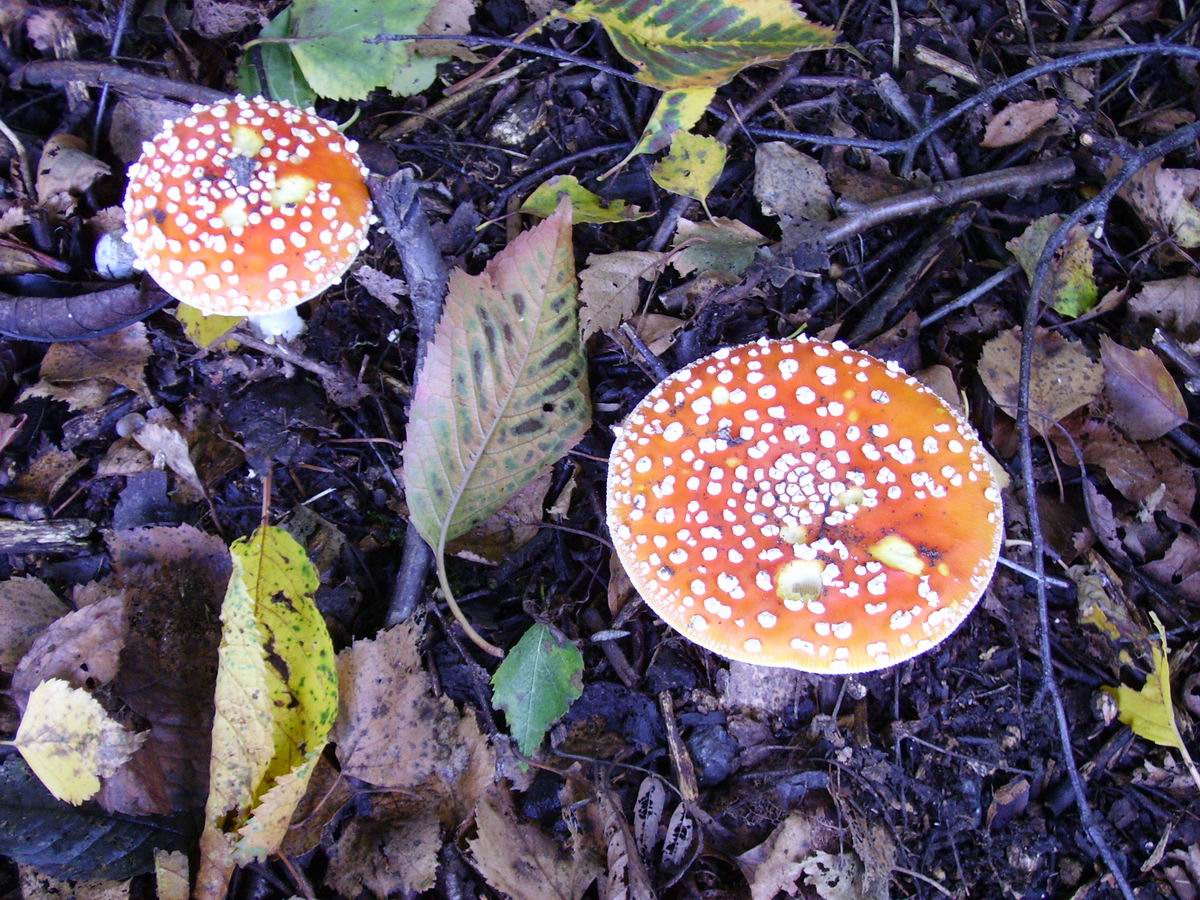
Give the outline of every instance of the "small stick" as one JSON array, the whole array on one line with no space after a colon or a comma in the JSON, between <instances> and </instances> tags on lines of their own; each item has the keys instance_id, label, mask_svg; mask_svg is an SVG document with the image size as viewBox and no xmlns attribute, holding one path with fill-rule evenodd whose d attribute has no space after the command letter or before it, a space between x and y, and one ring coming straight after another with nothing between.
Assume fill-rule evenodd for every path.
<instances>
[{"instance_id":1,"label":"small stick","mask_svg":"<svg viewBox=\"0 0 1200 900\"><path fill-rule=\"evenodd\" d=\"M92 86L107 85L123 93L152 98L167 97L190 103L210 104L229 97L230 93L158 76L145 75L114 64L71 60L39 60L26 64L14 76L28 85L57 87L72 82L79 82Z\"/></svg>"}]
</instances>

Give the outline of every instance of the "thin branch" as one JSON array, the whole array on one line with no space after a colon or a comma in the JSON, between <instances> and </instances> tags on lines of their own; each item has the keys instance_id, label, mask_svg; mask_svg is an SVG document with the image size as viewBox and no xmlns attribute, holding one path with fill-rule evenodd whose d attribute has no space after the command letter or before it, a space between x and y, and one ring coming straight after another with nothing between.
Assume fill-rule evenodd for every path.
<instances>
[{"instance_id":1,"label":"thin branch","mask_svg":"<svg viewBox=\"0 0 1200 900\"><path fill-rule=\"evenodd\" d=\"M125 94L154 98L167 97L190 103L213 103L232 96L226 92L162 77L142 74L114 64L71 60L41 60L27 63L13 76L26 84L37 86L61 86L71 82L80 82L93 86L108 86Z\"/></svg>"},{"instance_id":2,"label":"thin branch","mask_svg":"<svg viewBox=\"0 0 1200 900\"><path fill-rule=\"evenodd\" d=\"M1066 217L1047 242L1036 267L1023 322L1017 417L1021 475L1025 492L1025 507L1034 564L1034 578L1039 620L1039 644L1043 689L1050 698L1053 706L1063 758L1085 831L1104 861L1126 900L1134 900L1134 895L1116 857L1103 835L1086 795L1086 788L1076 765L1069 724L1053 670L1048 602L1045 580L1044 539L1037 505L1030 420L1030 401L1034 340L1041 311L1040 298L1048 281L1054 256L1073 228L1088 219L1102 219L1121 188L1149 163L1173 151L1188 146L1200 136L1200 122L1181 129L1132 155L1119 172L1096 196ZM1182 55L1200 58L1200 50L1179 47L1190 52Z\"/></svg>"}]
</instances>

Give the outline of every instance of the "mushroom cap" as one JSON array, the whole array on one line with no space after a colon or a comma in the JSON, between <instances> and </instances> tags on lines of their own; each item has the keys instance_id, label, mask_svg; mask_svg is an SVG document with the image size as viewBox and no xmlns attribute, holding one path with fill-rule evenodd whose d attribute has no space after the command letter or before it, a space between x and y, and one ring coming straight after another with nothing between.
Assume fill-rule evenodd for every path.
<instances>
[{"instance_id":1,"label":"mushroom cap","mask_svg":"<svg viewBox=\"0 0 1200 900\"><path fill-rule=\"evenodd\" d=\"M767 340L720 350L667 377L623 421L611 453L608 480L608 525L620 560L645 601L662 619L697 644L732 659L817 673L854 673L883 668L920 654L948 636L974 607L991 579L1003 534L1001 495L985 451L971 427L938 396L892 364L836 343L803 339Z\"/></svg>"},{"instance_id":2,"label":"mushroom cap","mask_svg":"<svg viewBox=\"0 0 1200 900\"><path fill-rule=\"evenodd\" d=\"M333 123L285 102L239 97L193 108L188 116L167 123L130 169L124 205L127 235L141 266L170 294L207 314L264 315L294 307L337 282L364 246L373 215L364 178L368 172L357 155L357 144L340 134Z\"/></svg>"}]
</instances>

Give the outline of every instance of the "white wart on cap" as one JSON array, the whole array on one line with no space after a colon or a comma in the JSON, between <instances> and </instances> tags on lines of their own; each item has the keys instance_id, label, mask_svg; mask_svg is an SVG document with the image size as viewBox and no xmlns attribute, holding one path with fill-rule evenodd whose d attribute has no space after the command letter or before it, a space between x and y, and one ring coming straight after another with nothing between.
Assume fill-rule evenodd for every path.
<instances>
[{"instance_id":1,"label":"white wart on cap","mask_svg":"<svg viewBox=\"0 0 1200 900\"><path fill-rule=\"evenodd\" d=\"M920 654L946 638L975 606L993 574L1003 532L1002 497L982 446L972 429L939 397L896 367L843 345L802 339L759 342L721 350L665 378L626 418L611 453L608 483L608 525L620 559L648 606L689 639L728 658L819 673L849 673L880 669Z\"/></svg>"}]
</instances>

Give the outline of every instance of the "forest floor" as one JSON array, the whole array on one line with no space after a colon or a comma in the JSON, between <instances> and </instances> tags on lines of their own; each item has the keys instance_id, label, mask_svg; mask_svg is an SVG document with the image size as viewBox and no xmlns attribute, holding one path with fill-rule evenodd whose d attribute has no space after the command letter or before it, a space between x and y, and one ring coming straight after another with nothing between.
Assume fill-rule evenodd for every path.
<instances>
[{"instance_id":1,"label":"forest floor","mask_svg":"<svg viewBox=\"0 0 1200 900\"><path fill-rule=\"evenodd\" d=\"M429 85L407 96L379 88L351 101L313 95L315 109L357 141L382 221L346 279L302 308L306 331L289 342L183 321L147 276L119 269L126 171L165 120L266 79L278 94L288 45L246 46L286 4L275 0L168 2L9 0L0 6L0 350L0 612L0 731L12 738L36 684L53 677L91 691L111 717L151 740L82 807L52 801L12 753L0 774L0 889L32 896L149 895L156 849L184 852L195 874L210 766L221 608L230 576L228 545L270 519L301 541L321 578L314 597L339 658L343 712L280 846L232 875L232 896L805 897L1200 897L1200 790L1184 762L1200 713L1200 539L1194 518L1200 437L1189 416L1200 407L1200 52L1200 12L1165 0L797 0L808 19L835 29L841 45L732 71L692 130L728 147L705 205L662 189L647 153L600 181L630 150L659 100L598 22L557 20L514 50L480 42L439 63ZM963 411L1004 474L1005 558L977 609L945 643L894 668L856 676L811 675L728 662L672 631L637 597L612 549L604 509L613 427L669 372L724 346L803 332L893 360ZM447 269L475 275L541 217L517 212L536 187L562 174L647 215L573 226L590 409L578 440L486 525L447 548L446 574L467 619L488 642L508 651L536 624L583 655L578 696L526 754L491 680L498 665L455 624L408 509L404 451L419 359L435 322L413 297L440 301ZM447 1L471 35L514 39L552 4L481 0L473 10ZM389 683L373 721L345 718L366 671ZM159 855L158 891L188 874L182 857ZM366 764L353 741L384 748Z\"/></svg>"}]
</instances>

